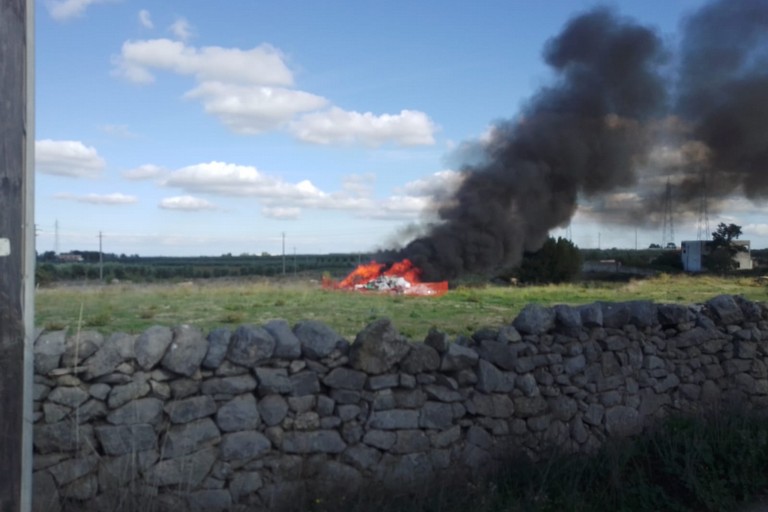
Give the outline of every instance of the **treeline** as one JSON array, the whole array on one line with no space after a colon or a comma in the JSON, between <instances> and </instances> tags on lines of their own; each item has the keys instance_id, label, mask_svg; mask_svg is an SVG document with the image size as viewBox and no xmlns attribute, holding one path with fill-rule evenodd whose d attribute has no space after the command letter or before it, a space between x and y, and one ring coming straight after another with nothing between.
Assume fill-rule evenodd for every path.
<instances>
[{"instance_id":1,"label":"treeline","mask_svg":"<svg viewBox=\"0 0 768 512\"><path fill-rule=\"evenodd\" d=\"M370 254L288 255L284 257L273 255L245 255L235 256L228 254L216 257L149 257L103 254L100 263L98 251L73 251L64 258L52 253L44 253L38 256L36 271L36 282L43 285L56 281L79 280L88 280L149 282L159 280L175 280L257 276L273 276L310 271L347 272L359 263L368 261ZM72 261L73 257L79 257L82 261Z\"/></svg>"}]
</instances>

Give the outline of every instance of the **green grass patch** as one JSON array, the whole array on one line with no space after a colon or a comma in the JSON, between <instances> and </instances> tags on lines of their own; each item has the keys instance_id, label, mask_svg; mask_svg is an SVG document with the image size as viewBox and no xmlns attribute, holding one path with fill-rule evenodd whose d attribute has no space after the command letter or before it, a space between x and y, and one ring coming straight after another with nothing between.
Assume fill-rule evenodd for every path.
<instances>
[{"instance_id":1,"label":"green grass patch","mask_svg":"<svg viewBox=\"0 0 768 512\"><path fill-rule=\"evenodd\" d=\"M419 297L325 290L315 281L254 280L233 282L215 280L176 284L63 285L38 289L36 293L36 323L41 326L76 326L81 306L85 325L108 332L138 333L152 325L193 324L204 330L240 323L262 324L274 318L282 318L292 324L303 319L314 319L323 321L351 340L366 324L378 318L389 317L402 333L414 339L423 339L430 328L435 327L452 335L464 334L485 326L497 327L511 322L526 304L535 303L547 306L557 304L579 305L599 301L619 301L646 299L658 302L697 303L722 293L739 294L754 300L767 298L766 287L748 279L662 275L656 278L619 283L601 283L597 282L523 287L507 287L488 285L461 286L440 297Z\"/></svg>"}]
</instances>

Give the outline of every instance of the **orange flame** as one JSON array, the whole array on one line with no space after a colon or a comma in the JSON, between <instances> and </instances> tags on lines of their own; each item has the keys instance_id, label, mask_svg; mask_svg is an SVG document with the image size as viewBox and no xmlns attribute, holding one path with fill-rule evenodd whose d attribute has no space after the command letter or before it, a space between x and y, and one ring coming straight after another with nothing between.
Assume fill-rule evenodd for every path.
<instances>
[{"instance_id":1,"label":"orange flame","mask_svg":"<svg viewBox=\"0 0 768 512\"><path fill-rule=\"evenodd\" d=\"M442 295L448 291L448 282L425 283L421 281L422 270L417 267L407 258L388 267L384 264L375 262L360 265L345 278L341 282L335 283L329 280L324 280L323 286L327 288L348 289L360 288L382 276L389 277L399 277L405 279L411 286L398 291L408 295Z\"/></svg>"},{"instance_id":2,"label":"orange flame","mask_svg":"<svg viewBox=\"0 0 768 512\"><path fill-rule=\"evenodd\" d=\"M385 265L374 261L368 264L361 264L343 280L338 285L339 288L352 288L358 284L363 284L375 279L381 275L381 272Z\"/></svg>"}]
</instances>

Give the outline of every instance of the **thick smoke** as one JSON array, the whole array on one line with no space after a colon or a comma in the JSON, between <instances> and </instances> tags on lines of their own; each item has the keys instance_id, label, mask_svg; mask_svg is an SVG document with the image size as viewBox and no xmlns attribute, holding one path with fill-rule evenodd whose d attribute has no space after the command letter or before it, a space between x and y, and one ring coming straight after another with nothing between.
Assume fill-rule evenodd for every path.
<instances>
[{"instance_id":1,"label":"thick smoke","mask_svg":"<svg viewBox=\"0 0 768 512\"><path fill-rule=\"evenodd\" d=\"M662 194L668 177L679 189L682 204L694 209L702 192L702 182L706 180L708 196L716 198L740 191L752 199L768 193L768 54L764 45L768 31L768 0L722 0L708 5L686 21L677 77L663 74L671 54L653 31L602 7L572 19L545 48L544 57L557 76L551 85L538 92L522 110L519 119L496 124L489 140L477 146L480 161L463 166L464 181L453 198L439 210L439 221L392 257L407 257L424 270L425 279L450 279L465 273L487 273L517 265L526 251L538 250L552 229L568 224L580 201L588 203L598 215L603 207L614 222L641 223ZM633 191L639 202L607 201L611 193ZM646 194L648 186L655 188L655 194Z\"/></svg>"},{"instance_id":2,"label":"thick smoke","mask_svg":"<svg viewBox=\"0 0 768 512\"><path fill-rule=\"evenodd\" d=\"M675 113L691 126L690 137L702 143L709 151L710 157L706 164L687 169L681 192L682 199L689 199L701 189L701 181L706 180L707 194L711 197L720 198L733 194L740 194L752 199L764 198L768 193L768 0L723 0L708 5L687 20L682 47L679 86L679 99Z\"/></svg>"},{"instance_id":3,"label":"thick smoke","mask_svg":"<svg viewBox=\"0 0 768 512\"><path fill-rule=\"evenodd\" d=\"M645 158L650 142L645 124L663 112L665 104L665 86L659 71L664 55L660 39L648 29L619 18L609 10L599 9L572 20L560 35L549 43L545 51L546 62L557 72L557 81L537 94L524 109L520 119L498 124L483 149L483 163L463 168L465 179L451 202L439 211L441 222L433 226L428 234L412 242L400 253L422 268L427 279L452 278L466 272L486 272L518 264L524 252L539 249L550 229L567 224L575 211L579 194L593 195L630 185L635 181L635 169Z\"/></svg>"}]
</instances>

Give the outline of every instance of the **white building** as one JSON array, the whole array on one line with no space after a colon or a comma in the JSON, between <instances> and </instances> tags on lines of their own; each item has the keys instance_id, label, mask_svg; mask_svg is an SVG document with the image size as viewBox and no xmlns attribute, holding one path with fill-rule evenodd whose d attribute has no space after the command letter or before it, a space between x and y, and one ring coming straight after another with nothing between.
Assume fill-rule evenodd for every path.
<instances>
[{"instance_id":1,"label":"white building","mask_svg":"<svg viewBox=\"0 0 768 512\"><path fill-rule=\"evenodd\" d=\"M711 249L711 241L696 240L698 241L685 241L681 242L681 257L684 271L689 272L700 272L704 271L703 262L704 256L708 255ZM753 266L751 255L751 246L750 241L744 240L734 240L733 244L744 248L744 250L738 252L733 256L737 270L751 270Z\"/></svg>"}]
</instances>

